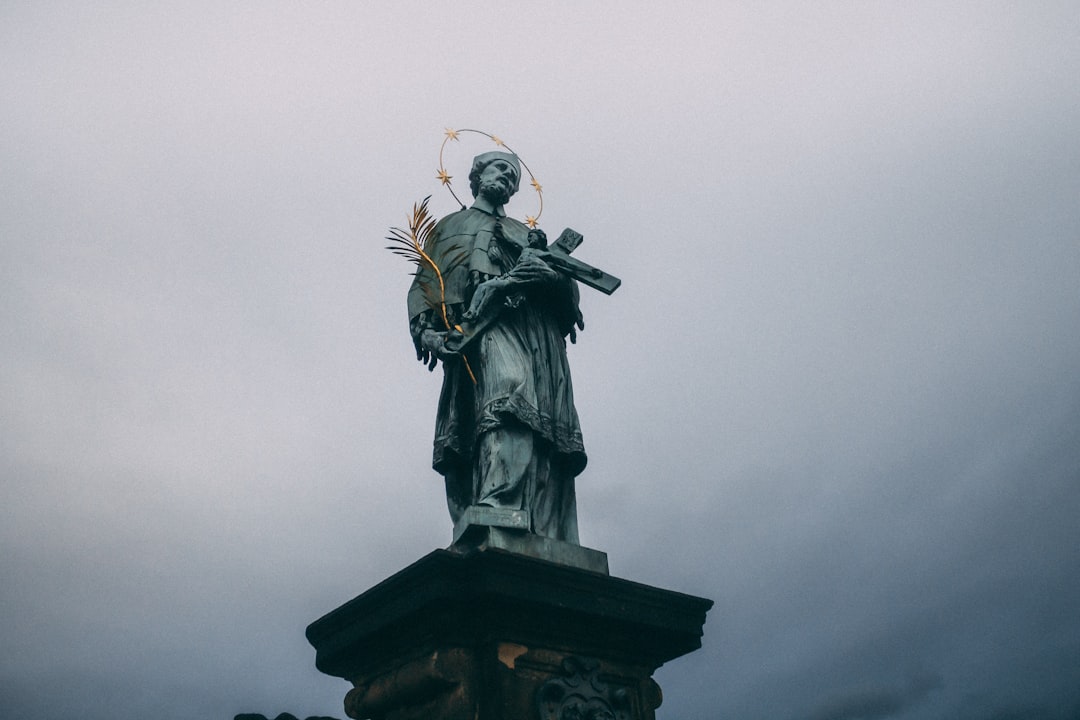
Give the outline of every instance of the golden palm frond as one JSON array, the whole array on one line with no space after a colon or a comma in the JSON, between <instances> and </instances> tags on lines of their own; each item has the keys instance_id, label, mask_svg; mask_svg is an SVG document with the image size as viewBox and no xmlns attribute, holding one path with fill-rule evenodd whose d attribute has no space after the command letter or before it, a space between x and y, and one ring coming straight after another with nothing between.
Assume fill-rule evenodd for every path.
<instances>
[{"instance_id":1,"label":"golden palm frond","mask_svg":"<svg viewBox=\"0 0 1080 720\"><path fill-rule=\"evenodd\" d=\"M438 311L447 330L461 330L461 326L451 326L446 309L444 275L464 263L468 256L467 251L459 245L451 245L441 251L444 266L441 268L431 255L434 251L435 239L434 229L437 222L428 212L429 195L419 203L414 203L408 230L392 227L386 239L392 243L385 247L394 254L404 258L418 266L413 274L429 307ZM467 372L475 385L476 380L467 359L462 356ZM430 280L430 274L438 281L437 290Z\"/></svg>"},{"instance_id":2,"label":"golden palm frond","mask_svg":"<svg viewBox=\"0 0 1080 720\"><path fill-rule=\"evenodd\" d=\"M429 306L434 310L439 310L445 319L443 271L427 251L433 249L436 220L428 212L429 195L419 203L414 203L407 230L393 226L386 239L392 243L385 248L416 265L415 276ZM430 274L438 281L438 290L432 286Z\"/></svg>"},{"instance_id":3,"label":"golden palm frond","mask_svg":"<svg viewBox=\"0 0 1080 720\"><path fill-rule=\"evenodd\" d=\"M419 203L414 203L413 209L409 222L408 230L392 227L386 239L395 244L386 247L392 252L422 267L434 268L434 263L428 255L426 251L431 243L436 220L429 215L427 207L430 195Z\"/></svg>"}]
</instances>

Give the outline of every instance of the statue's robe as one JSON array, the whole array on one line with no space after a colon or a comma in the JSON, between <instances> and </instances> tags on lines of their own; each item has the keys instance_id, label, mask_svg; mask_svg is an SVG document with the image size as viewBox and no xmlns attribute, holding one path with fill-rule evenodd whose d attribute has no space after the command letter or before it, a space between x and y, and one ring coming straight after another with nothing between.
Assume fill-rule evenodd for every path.
<instances>
[{"instance_id":1,"label":"statue's robe","mask_svg":"<svg viewBox=\"0 0 1080 720\"><path fill-rule=\"evenodd\" d=\"M560 275L558 280L530 287L499 306L497 318L463 350L477 381L474 385L461 359L444 362L444 376L435 429L433 468L445 477L449 509L455 522L470 504L528 510L533 533L577 543L574 479L587 465L567 360L565 338L578 316L576 285ZM458 323L479 283L508 272L515 262L506 248L527 246L528 227L517 221L471 208L447 216L437 224L430 254L440 267L448 267L453 256L465 253L462 263L444 275L445 297L451 326ZM438 281L429 270L420 270L408 296L411 332L417 344L423 329L447 330L437 306ZM495 241L496 223L509 242Z\"/></svg>"}]
</instances>

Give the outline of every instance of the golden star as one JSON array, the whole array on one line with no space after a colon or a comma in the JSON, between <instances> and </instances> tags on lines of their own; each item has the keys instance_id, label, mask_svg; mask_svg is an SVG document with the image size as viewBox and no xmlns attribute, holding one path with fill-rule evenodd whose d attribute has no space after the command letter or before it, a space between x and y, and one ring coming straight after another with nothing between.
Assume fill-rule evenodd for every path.
<instances>
[{"instance_id":1,"label":"golden star","mask_svg":"<svg viewBox=\"0 0 1080 720\"><path fill-rule=\"evenodd\" d=\"M537 218L533 216L527 216L525 222L528 227L532 229L535 229L537 225Z\"/></svg>"},{"instance_id":2,"label":"golden star","mask_svg":"<svg viewBox=\"0 0 1080 720\"><path fill-rule=\"evenodd\" d=\"M448 175L444 168L440 168L437 177L442 183L444 185L449 185L452 177Z\"/></svg>"},{"instance_id":3,"label":"golden star","mask_svg":"<svg viewBox=\"0 0 1080 720\"><path fill-rule=\"evenodd\" d=\"M458 141L458 132L455 130L450 128L446 128L445 134L448 139Z\"/></svg>"},{"instance_id":4,"label":"golden star","mask_svg":"<svg viewBox=\"0 0 1080 720\"><path fill-rule=\"evenodd\" d=\"M497 146L501 147L505 147L504 143L501 139L496 136L492 135L491 138L495 143Z\"/></svg>"},{"instance_id":5,"label":"golden star","mask_svg":"<svg viewBox=\"0 0 1080 720\"><path fill-rule=\"evenodd\" d=\"M534 178L532 178L531 183L531 184L538 193L542 192L542 188L538 181Z\"/></svg>"}]
</instances>

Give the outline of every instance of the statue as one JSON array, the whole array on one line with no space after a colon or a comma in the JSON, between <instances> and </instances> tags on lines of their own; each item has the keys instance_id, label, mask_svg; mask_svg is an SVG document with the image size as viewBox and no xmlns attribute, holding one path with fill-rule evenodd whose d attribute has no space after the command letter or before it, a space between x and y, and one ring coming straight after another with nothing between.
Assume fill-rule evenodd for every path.
<instances>
[{"instance_id":1,"label":"statue","mask_svg":"<svg viewBox=\"0 0 1080 720\"><path fill-rule=\"evenodd\" d=\"M549 248L544 232L506 216L504 206L519 188L522 166L516 154L494 150L475 157L469 177L474 204L435 222L414 216L414 225L429 222L423 244L414 240L417 270L407 298L410 328L418 359L432 370L441 362L444 373L435 429L433 468L444 477L449 511L455 525L471 507L505 509L524 513L529 533L579 545L574 481L588 462L574 400L565 339L576 341L576 331L584 328L575 277L610 294L619 284L618 279L568 256L582 238L569 229Z\"/></svg>"}]
</instances>

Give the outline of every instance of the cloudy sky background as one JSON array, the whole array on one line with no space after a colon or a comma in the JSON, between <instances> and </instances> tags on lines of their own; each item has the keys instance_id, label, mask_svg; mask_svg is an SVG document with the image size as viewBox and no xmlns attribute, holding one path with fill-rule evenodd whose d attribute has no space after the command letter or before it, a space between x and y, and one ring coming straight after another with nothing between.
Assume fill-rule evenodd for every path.
<instances>
[{"instance_id":1,"label":"cloudy sky background","mask_svg":"<svg viewBox=\"0 0 1080 720\"><path fill-rule=\"evenodd\" d=\"M238 712L338 715L347 683L318 674L302 631L309 622L451 539L440 480L428 467L439 378L415 362L403 315L409 267L383 249L385 232L426 194L440 216L456 208L434 178L443 128L480 128L504 137L544 185L543 227L584 233L579 256L625 279L614 297L583 291L587 328L570 354L590 464L578 485L583 544L608 551L614 575L715 599L701 650L661 668L662 718L1076 720L1080 712L1080 12L1075 3L359 3L141 4L24 2L0 5L0 688L4 716L42 718L228 718ZM465 137L446 162L463 183L471 155L490 146ZM510 213L532 214L536 199L523 191Z\"/></svg>"}]
</instances>

